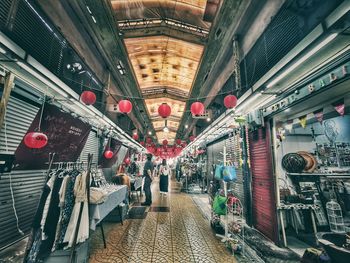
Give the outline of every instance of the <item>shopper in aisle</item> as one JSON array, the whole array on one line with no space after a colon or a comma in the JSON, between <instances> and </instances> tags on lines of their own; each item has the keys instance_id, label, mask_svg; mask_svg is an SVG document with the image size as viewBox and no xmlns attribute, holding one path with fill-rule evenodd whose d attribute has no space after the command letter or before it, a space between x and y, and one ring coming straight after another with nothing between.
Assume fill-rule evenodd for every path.
<instances>
[{"instance_id":1,"label":"shopper in aisle","mask_svg":"<svg viewBox=\"0 0 350 263\"><path fill-rule=\"evenodd\" d=\"M138 171L137 165L136 161L137 163L137 159L136 156L128 168L128 174L132 176L136 176Z\"/></svg>"},{"instance_id":2,"label":"shopper in aisle","mask_svg":"<svg viewBox=\"0 0 350 263\"><path fill-rule=\"evenodd\" d=\"M144 203L141 204L147 206L152 204L152 199L151 184L153 180L153 175L152 175L154 167L152 161L152 155L150 154L147 155L147 160L144 166L143 175L144 178L145 176L144 188L146 199Z\"/></svg>"},{"instance_id":3,"label":"shopper in aisle","mask_svg":"<svg viewBox=\"0 0 350 263\"><path fill-rule=\"evenodd\" d=\"M168 192L168 185L169 181L170 169L165 159L163 159L159 169L159 173L160 179L159 183L160 193L162 195L164 194L165 196Z\"/></svg>"}]
</instances>

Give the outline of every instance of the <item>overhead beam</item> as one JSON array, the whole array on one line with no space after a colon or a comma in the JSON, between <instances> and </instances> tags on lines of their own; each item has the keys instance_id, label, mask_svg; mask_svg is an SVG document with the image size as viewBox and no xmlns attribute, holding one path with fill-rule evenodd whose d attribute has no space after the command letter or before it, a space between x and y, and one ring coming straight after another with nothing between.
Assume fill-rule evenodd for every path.
<instances>
[{"instance_id":1,"label":"overhead beam","mask_svg":"<svg viewBox=\"0 0 350 263\"><path fill-rule=\"evenodd\" d=\"M123 38L134 38L139 37L156 36L163 35L181 40L188 42L194 43L196 44L205 45L207 41L207 36L202 34L197 34L180 29L176 28L166 25L155 25L157 26L137 27L125 27L121 29L121 33L123 34Z\"/></svg>"}]
</instances>

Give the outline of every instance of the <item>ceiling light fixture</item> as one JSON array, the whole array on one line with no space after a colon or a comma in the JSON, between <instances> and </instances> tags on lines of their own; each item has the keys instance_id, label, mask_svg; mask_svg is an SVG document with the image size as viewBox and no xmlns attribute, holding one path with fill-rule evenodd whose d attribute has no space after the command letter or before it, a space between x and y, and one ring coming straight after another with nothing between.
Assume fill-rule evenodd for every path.
<instances>
[{"instance_id":1,"label":"ceiling light fixture","mask_svg":"<svg viewBox=\"0 0 350 263\"><path fill-rule=\"evenodd\" d=\"M288 68L281 74L273 80L268 84L266 86L267 88L271 88L273 86L295 69L304 62L317 52L326 45L334 39L338 34L339 33L333 33L326 38L320 43L312 49L305 55L296 62L291 66Z\"/></svg>"},{"instance_id":2,"label":"ceiling light fixture","mask_svg":"<svg viewBox=\"0 0 350 263\"><path fill-rule=\"evenodd\" d=\"M187 124L184 126L186 130L187 129L188 129L189 126Z\"/></svg>"},{"instance_id":3,"label":"ceiling light fixture","mask_svg":"<svg viewBox=\"0 0 350 263\"><path fill-rule=\"evenodd\" d=\"M169 129L166 125L163 129L164 132L168 133L169 131Z\"/></svg>"},{"instance_id":4,"label":"ceiling light fixture","mask_svg":"<svg viewBox=\"0 0 350 263\"><path fill-rule=\"evenodd\" d=\"M209 117L205 120L208 122L212 121L211 120L211 118Z\"/></svg>"},{"instance_id":5,"label":"ceiling light fixture","mask_svg":"<svg viewBox=\"0 0 350 263\"><path fill-rule=\"evenodd\" d=\"M148 135L152 135L152 132L150 131L149 130Z\"/></svg>"}]
</instances>

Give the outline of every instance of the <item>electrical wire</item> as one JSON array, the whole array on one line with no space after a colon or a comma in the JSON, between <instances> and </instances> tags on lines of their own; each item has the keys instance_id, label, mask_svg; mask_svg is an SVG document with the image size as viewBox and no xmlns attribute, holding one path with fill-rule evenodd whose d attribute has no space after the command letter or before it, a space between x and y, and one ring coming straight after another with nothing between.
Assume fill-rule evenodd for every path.
<instances>
[{"instance_id":1,"label":"electrical wire","mask_svg":"<svg viewBox=\"0 0 350 263\"><path fill-rule=\"evenodd\" d=\"M12 205L14 213L16 219L16 223L17 231L23 236L24 236L24 232L20 229L19 224L19 219L17 213L16 207L15 205L15 201L12 184L12 174L10 171L9 176L9 182L10 190L12 201ZM5 144L6 153L7 152L9 152L8 148L7 133L7 126L6 117L6 113L5 111L4 126Z\"/></svg>"}]
</instances>

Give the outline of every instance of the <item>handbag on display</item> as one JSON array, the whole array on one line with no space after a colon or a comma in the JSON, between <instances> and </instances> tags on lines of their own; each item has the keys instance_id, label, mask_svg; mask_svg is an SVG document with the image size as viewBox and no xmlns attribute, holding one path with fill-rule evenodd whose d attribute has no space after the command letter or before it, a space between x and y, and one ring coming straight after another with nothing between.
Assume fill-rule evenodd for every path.
<instances>
[{"instance_id":1,"label":"handbag on display","mask_svg":"<svg viewBox=\"0 0 350 263\"><path fill-rule=\"evenodd\" d=\"M223 178L222 175L222 171L224 166L222 165L216 165L215 170L214 178L217 180L221 180Z\"/></svg>"},{"instance_id":2,"label":"handbag on display","mask_svg":"<svg viewBox=\"0 0 350 263\"><path fill-rule=\"evenodd\" d=\"M223 196L219 195L216 195L213 202L213 210L215 214L220 215L226 215L227 211L227 205L226 207L227 198Z\"/></svg>"},{"instance_id":3,"label":"handbag on display","mask_svg":"<svg viewBox=\"0 0 350 263\"><path fill-rule=\"evenodd\" d=\"M222 170L222 172L223 178L225 182L231 181L235 181L237 178L236 170L234 166L224 166Z\"/></svg>"}]
</instances>

